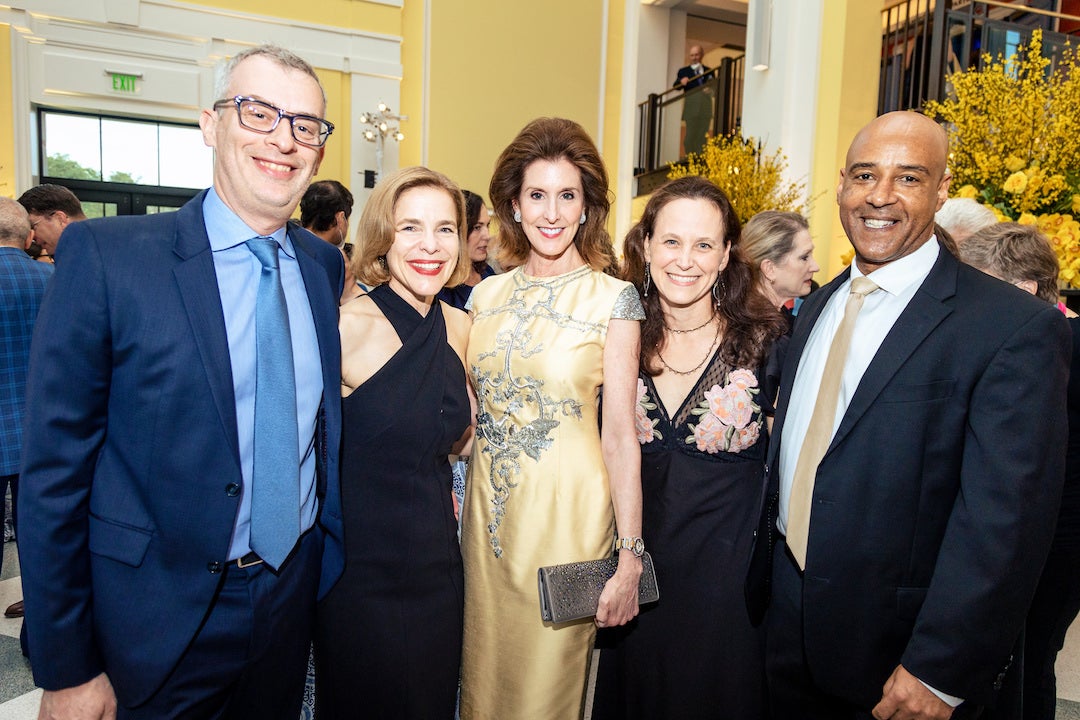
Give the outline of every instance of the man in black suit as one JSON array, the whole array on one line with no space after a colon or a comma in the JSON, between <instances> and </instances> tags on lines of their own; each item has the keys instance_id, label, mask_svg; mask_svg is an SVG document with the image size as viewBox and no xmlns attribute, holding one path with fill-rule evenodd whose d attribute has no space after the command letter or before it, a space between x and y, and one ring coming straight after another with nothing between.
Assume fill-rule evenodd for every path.
<instances>
[{"instance_id":1,"label":"man in black suit","mask_svg":"<svg viewBox=\"0 0 1080 720\"><path fill-rule=\"evenodd\" d=\"M712 112L712 96L707 88L694 92L690 91L703 86L711 79L711 69L702 64L703 51L700 45L692 45L689 50L689 65L679 69L673 87L681 87L685 94L682 116L685 126L685 132L683 144L685 154L702 152L711 120Z\"/></svg>"},{"instance_id":2,"label":"man in black suit","mask_svg":"<svg viewBox=\"0 0 1080 720\"><path fill-rule=\"evenodd\" d=\"M879 117L858 133L849 150L837 193L842 223L856 253L853 266L808 299L800 312L785 365L768 464L768 488L748 585L750 612L760 617L767 603L767 670L774 718L967 718L996 703L1049 545L1061 492L1066 436L1065 393L1070 333L1061 312L959 262L934 237L934 214L948 196L947 136L923 114L900 112ZM854 325L847 352L832 352L847 327Z\"/></svg>"}]
</instances>

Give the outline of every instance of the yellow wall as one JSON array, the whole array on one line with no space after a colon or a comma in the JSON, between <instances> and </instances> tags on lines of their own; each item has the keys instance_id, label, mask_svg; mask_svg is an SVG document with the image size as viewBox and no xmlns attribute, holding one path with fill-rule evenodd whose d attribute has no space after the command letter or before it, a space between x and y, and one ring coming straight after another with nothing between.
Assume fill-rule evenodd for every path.
<instances>
[{"instance_id":1,"label":"yellow wall","mask_svg":"<svg viewBox=\"0 0 1080 720\"><path fill-rule=\"evenodd\" d=\"M403 76L400 86L400 112L409 117L399 125L406 137L399 145L399 167L408 167L422 164L423 95L425 66L424 60L425 6L424 0L408 0L403 7L401 23L402 44L401 49L401 60L403 68Z\"/></svg>"},{"instance_id":2,"label":"yellow wall","mask_svg":"<svg viewBox=\"0 0 1080 720\"><path fill-rule=\"evenodd\" d=\"M350 182L349 174L351 139L351 80L348 74L332 70L316 69L327 96L327 116L335 126L334 132L326 144L324 156L316 179L335 179L348 186Z\"/></svg>"},{"instance_id":3,"label":"yellow wall","mask_svg":"<svg viewBox=\"0 0 1080 720\"><path fill-rule=\"evenodd\" d=\"M621 173L633 174L633 162L626 167L619 162L620 134L622 120L622 90L624 45L627 41L625 33L626 17L626 3L621 0L608 0L609 12L607 31L607 44L604 107L604 126L602 130L602 141L603 154L608 173L611 194L614 199L608 221L607 228L612 237L617 253L621 256L622 241L615 229L619 203L633 203L633 197L619 198L618 193L618 179ZM637 39L633 37L631 41L636 44Z\"/></svg>"},{"instance_id":4,"label":"yellow wall","mask_svg":"<svg viewBox=\"0 0 1080 720\"><path fill-rule=\"evenodd\" d=\"M375 33L401 35L401 8L358 0L324 0L301 2L294 0L183 0L189 3L255 15L297 20L305 22L357 29Z\"/></svg>"},{"instance_id":5,"label":"yellow wall","mask_svg":"<svg viewBox=\"0 0 1080 720\"><path fill-rule=\"evenodd\" d=\"M491 171L500 152L528 121L541 116L564 116L580 122L595 139L598 132L600 83L602 2L574 0L548 0L532 3L497 0L436 0L432 3L431 74L428 81L430 101L428 165L449 175L462 186L486 197ZM418 70L410 47L406 49L404 93L408 89L412 98L412 79ZM404 45L409 46L416 39L416 29L407 17ZM610 163L614 148L604 143L610 171L615 169ZM421 108L406 107L403 93L403 108L412 118ZM413 155L403 147L402 164ZM608 103L608 114L618 110Z\"/></svg>"},{"instance_id":6,"label":"yellow wall","mask_svg":"<svg viewBox=\"0 0 1080 720\"><path fill-rule=\"evenodd\" d=\"M11 54L10 25L0 23L0 118L8 118L8 122L0 122L0 196L15 197L16 186L15 173L15 140L12 119L14 115L10 63Z\"/></svg>"},{"instance_id":7,"label":"yellow wall","mask_svg":"<svg viewBox=\"0 0 1080 720\"><path fill-rule=\"evenodd\" d=\"M835 192L848 147L856 132L876 115L881 34L881 4L862 0L828 0L824 4L818 98L816 113L815 151L809 193L812 199L811 230L817 245L815 255L822 269L817 278L819 282L830 280L843 268L841 256L852 248L840 224L835 199Z\"/></svg>"}]
</instances>

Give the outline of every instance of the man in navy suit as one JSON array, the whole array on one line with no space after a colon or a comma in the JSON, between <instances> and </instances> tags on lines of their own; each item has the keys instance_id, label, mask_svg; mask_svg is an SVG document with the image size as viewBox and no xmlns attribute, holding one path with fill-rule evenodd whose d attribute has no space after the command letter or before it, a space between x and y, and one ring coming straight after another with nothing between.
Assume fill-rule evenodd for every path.
<instances>
[{"instance_id":1,"label":"man in navy suit","mask_svg":"<svg viewBox=\"0 0 1080 720\"><path fill-rule=\"evenodd\" d=\"M175 213L85 221L66 228L56 272L42 306L32 348L27 433L38 440L24 452L20 500L22 581L34 679L42 687L41 718L98 718L277 718L296 719L301 706L315 601L338 578L343 565L338 478L340 374L337 303L343 284L343 262L337 249L287 222L321 161L332 125L323 120L326 98L311 65L286 50L263 45L239 54L225 66L214 106L199 117L204 139L215 150L214 185ZM294 421L274 430L295 459L271 473L252 472L271 443L255 454L258 408L267 388L257 386L264 337L264 275L273 276L275 319L277 349L295 368L285 384L295 403ZM296 499L284 514L256 513L251 499L283 497L259 493L272 485ZM286 538L284 550L263 558L264 538Z\"/></svg>"},{"instance_id":2,"label":"man in navy suit","mask_svg":"<svg viewBox=\"0 0 1080 720\"><path fill-rule=\"evenodd\" d=\"M0 366L5 369L0 375L0 528L5 520L4 498L10 486L13 500L13 524L18 534L17 507L20 454L23 443L23 419L25 407L25 394L31 338L36 317L46 285L53 272L53 265L34 261L26 252L34 238L27 212L20 204L8 198L0 198ZM21 599L5 610L6 617L19 617L24 613Z\"/></svg>"},{"instance_id":3,"label":"man in navy suit","mask_svg":"<svg viewBox=\"0 0 1080 720\"><path fill-rule=\"evenodd\" d=\"M682 88L685 94L682 114L682 118L685 123L685 132L683 144L685 154L702 152L712 117L712 96L707 88L693 92L688 92L705 85L709 80L710 69L702 64L703 51L700 45L692 45L689 50L689 65L679 69L673 87Z\"/></svg>"},{"instance_id":4,"label":"man in navy suit","mask_svg":"<svg viewBox=\"0 0 1080 720\"><path fill-rule=\"evenodd\" d=\"M1015 683L1012 657L1051 539L1062 487L1066 433L1065 398L1071 335L1060 311L957 261L934 236L934 214L948 196L947 141L945 131L920 113L898 112L879 117L858 133L849 150L837 192L842 224L856 251L852 266L806 300L797 318L785 364L768 463L769 484L748 584L750 612L760 617L772 591L766 617L768 689L774 718L866 719L975 717L981 708L998 704L1001 685ZM832 347L854 316L854 333L835 373ZM807 453L819 431L824 431L818 453ZM824 392L830 378L839 381L836 395Z\"/></svg>"}]
</instances>

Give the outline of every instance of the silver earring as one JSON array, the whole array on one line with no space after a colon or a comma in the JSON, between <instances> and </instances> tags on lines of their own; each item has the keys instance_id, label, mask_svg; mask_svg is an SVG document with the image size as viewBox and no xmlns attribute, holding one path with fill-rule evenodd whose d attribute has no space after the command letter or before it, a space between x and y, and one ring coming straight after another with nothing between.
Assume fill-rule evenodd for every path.
<instances>
[{"instance_id":1,"label":"silver earring","mask_svg":"<svg viewBox=\"0 0 1080 720\"><path fill-rule=\"evenodd\" d=\"M580 218L579 223L579 224L584 225L586 222L586 213L583 211Z\"/></svg>"},{"instance_id":2,"label":"silver earring","mask_svg":"<svg viewBox=\"0 0 1080 720\"><path fill-rule=\"evenodd\" d=\"M521 213L519 209L515 209L514 212L513 217L515 222L519 223L523 220L522 219Z\"/></svg>"},{"instance_id":3,"label":"silver earring","mask_svg":"<svg viewBox=\"0 0 1080 720\"><path fill-rule=\"evenodd\" d=\"M721 301L726 291L722 278L718 276L717 280L712 289L712 295L714 299L716 307L719 308L721 304Z\"/></svg>"},{"instance_id":4,"label":"silver earring","mask_svg":"<svg viewBox=\"0 0 1080 720\"><path fill-rule=\"evenodd\" d=\"M651 272L650 263L646 261L643 283L643 296L647 298L650 286L651 280Z\"/></svg>"}]
</instances>

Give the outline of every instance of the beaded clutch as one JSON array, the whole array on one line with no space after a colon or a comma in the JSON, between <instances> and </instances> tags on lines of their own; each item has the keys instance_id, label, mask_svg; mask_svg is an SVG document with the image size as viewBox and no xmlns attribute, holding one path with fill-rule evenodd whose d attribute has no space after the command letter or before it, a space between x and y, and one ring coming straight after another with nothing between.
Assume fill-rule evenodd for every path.
<instances>
[{"instance_id":1,"label":"beaded clutch","mask_svg":"<svg viewBox=\"0 0 1080 720\"><path fill-rule=\"evenodd\" d=\"M615 574L618 563L618 556L614 555L609 558L542 567L538 571L538 583L541 616L544 621L558 623L595 616L600 596L606 582ZM651 556L647 552L642 555L643 569L639 584L638 605L658 601L659 595L655 572Z\"/></svg>"}]
</instances>

